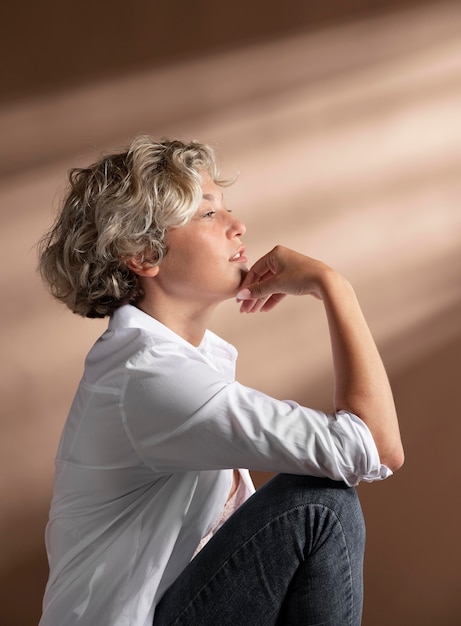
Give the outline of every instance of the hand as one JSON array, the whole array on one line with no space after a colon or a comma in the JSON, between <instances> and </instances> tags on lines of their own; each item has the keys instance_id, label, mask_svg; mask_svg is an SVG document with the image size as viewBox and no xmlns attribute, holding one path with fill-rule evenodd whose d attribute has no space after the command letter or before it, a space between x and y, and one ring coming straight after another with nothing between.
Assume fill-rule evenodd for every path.
<instances>
[{"instance_id":1,"label":"hand","mask_svg":"<svg viewBox=\"0 0 461 626\"><path fill-rule=\"evenodd\" d=\"M258 311L268 311L278 304L286 295L310 295L323 300L323 286L325 277L333 272L332 268L321 262L279 245L257 261L248 272L237 296L237 300L242 302L240 311L246 313Z\"/></svg>"}]
</instances>

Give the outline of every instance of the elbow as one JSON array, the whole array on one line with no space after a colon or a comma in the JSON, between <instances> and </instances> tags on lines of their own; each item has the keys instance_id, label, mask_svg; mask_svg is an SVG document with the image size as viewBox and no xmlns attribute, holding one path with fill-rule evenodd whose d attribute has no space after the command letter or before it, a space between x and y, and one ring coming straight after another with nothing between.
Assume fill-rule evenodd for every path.
<instances>
[{"instance_id":1,"label":"elbow","mask_svg":"<svg viewBox=\"0 0 461 626\"><path fill-rule=\"evenodd\" d=\"M402 467L404 463L405 459L404 450L401 444L391 450L385 451L387 452L380 455L381 463L386 466L394 473Z\"/></svg>"}]
</instances>

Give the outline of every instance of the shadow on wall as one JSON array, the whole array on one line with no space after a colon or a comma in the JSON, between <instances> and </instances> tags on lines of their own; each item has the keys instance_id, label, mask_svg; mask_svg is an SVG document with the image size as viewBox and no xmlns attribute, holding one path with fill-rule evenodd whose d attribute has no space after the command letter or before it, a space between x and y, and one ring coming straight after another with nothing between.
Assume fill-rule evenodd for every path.
<instances>
[{"instance_id":1,"label":"shadow on wall","mask_svg":"<svg viewBox=\"0 0 461 626\"><path fill-rule=\"evenodd\" d=\"M35 274L34 245L51 220L50 206L56 206L65 171L139 132L198 137L217 146L226 173L242 172L238 183L226 191L226 201L247 223L246 247L252 260L279 242L324 259L351 277L391 374L401 419L407 458L404 469L386 483L359 486L368 524L364 626L456 626L461 618L461 587L453 556L461 553L456 525L459 514L456 486L460 404L457 381L460 364L461 179L461 126L458 119L461 102L461 7L453 3L418 3L418 9L361 19L315 31L298 28L296 34L266 42L262 30L255 31L259 42L231 51L229 38L218 53L97 83L83 85L0 108L0 205L2 213L0 277L6 297L1 309L4 371L0 382L2 402L2 481L0 587L3 591L0 622L12 626L27 626L37 622L47 571L43 538L51 490L56 445L87 351L106 324L75 318L49 299ZM213 328L240 348L239 380L279 397L289 397L319 408L330 409L331 383L328 337L320 302L292 299L268 316L239 316L234 302L224 304ZM298 11L310 10L326 11L324 3L298 3ZM146 68L149 63L146 49L130 62ZM289 27L269 19L266 35ZM108 69L103 55L95 70L101 75ZM50 2L44 16L59 8ZM39 48L37 58L45 58L47 51ZM347 3L358 10L365 2ZM88 41L88 50L95 50L96 41ZM242 42L252 32L241 30ZM50 67L49 85L56 84ZM217 47L217 30L210 35Z\"/></svg>"},{"instance_id":2,"label":"shadow on wall","mask_svg":"<svg viewBox=\"0 0 461 626\"><path fill-rule=\"evenodd\" d=\"M457 307L435 320L432 324L449 324L454 332L452 337L393 374L391 380L400 417L406 452L406 463L400 474L375 487L362 484L359 491L367 522L368 545L365 560L366 597L363 624L371 626L375 624L405 626L410 624L452 626L459 624L461 616L461 590L458 556L461 552L461 540L459 536L460 502L456 495L459 491L455 461L459 456L459 443L461 436L459 385L459 373L461 369L461 334L459 325L461 305L459 300Z\"/></svg>"},{"instance_id":3,"label":"shadow on wall","mask_svg":"<svg viewBox=\"0 0 461 626\"><path fill-rule=\"evenodd\" d=\"M277 0L266 0L263 6L239 0L229 3L219 3L209 0L191 3L186 0L158 3L137 0L127 3L122 0L112 0L109 11L106 2L95 3L91 0L80 0L78 7L67 8L60 0L44 0L40 3L27 3L27 16L17 3L5 3L2 14L3 31L0 43L0 73L2 80L0 104L86 84L90 82L115 78L143 69L156 68L194 58L198 58L258 42L272 40L299 32L306 32L376 14L386 14L406 7L430 5L433 0L374 0L373 4L365 0L331 0L327 3L321 1L287 0L281 5Z\"/></svg>"}]
</instances>

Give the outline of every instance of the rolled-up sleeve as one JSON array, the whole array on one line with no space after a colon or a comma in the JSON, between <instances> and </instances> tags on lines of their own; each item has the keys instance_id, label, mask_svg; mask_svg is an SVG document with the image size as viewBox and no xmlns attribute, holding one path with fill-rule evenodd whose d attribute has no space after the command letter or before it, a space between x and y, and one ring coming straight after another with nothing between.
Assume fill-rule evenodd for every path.
<instances>
[{"instance_id":1,"label":"rolled-up sleeve","mask_svg":"<svg viewBox=\"0 0 461 626\"><path fill-rule=\"evenodd\" d=\"M120 404L124 426L133 446L144 462L159 472L170 472L190 470L208 470L241 467L260 471L293 473L328 477L354 486L362 480L370 481L384 479L392 472L380 464L379 456L371 434L365 424L356 416L346 412L328 414L302 406L292 401L280 401L228 378L196 354L169 354L152 347L130 363L126 373Z\"/></svg>"},{"instance_id":2,"label":"rolled-up sleeve","mask_svg":"<svg viewBox=\"0 0 461 626\"><path fill-rule=\"evenodd\" d=\"M379 454L370 431L364 422L354 414L346 411L340 411L334 414L336 425L331 428L332 436L336 439L335 452L337 460L338 472L342 473L342 480L352 486L362 481L369 482L385 479L392 475L392 471L386 466L381 464ZM361 446L361 452L357 451Z\"/></svg>"}]
</instances>

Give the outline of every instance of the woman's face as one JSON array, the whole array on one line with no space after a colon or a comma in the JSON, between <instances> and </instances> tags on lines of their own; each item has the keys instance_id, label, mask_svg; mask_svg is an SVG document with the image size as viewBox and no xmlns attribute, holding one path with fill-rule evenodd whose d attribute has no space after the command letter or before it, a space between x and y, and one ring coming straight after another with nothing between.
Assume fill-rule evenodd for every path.
<instances>
[{"instance_id":1,"label":"woman's face","mask_svg":"<svg viewBox=\"0 0 461 626\"><path fill-rule=\"evenodd\" d=\"M182 300L214 304L236 295L247 270L245 252L241 239L247 228L224 206L222 190L213 181L207 173L202 174L202 202L194 217L184 226L170 229L166 239L168 250L160 266L156 279L169 294Z\"/></svg>"}]
</instances>

